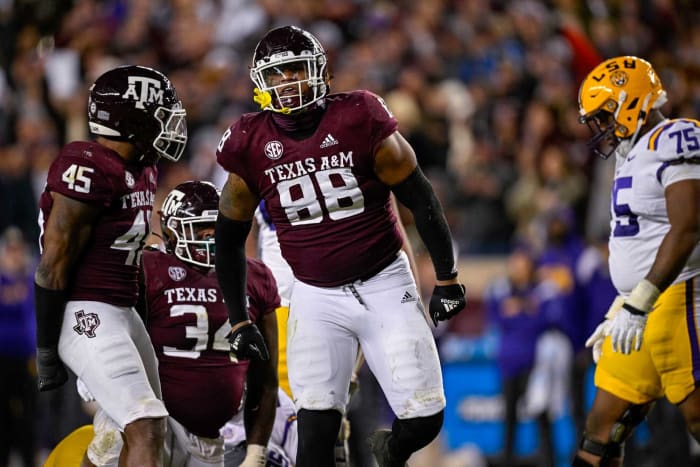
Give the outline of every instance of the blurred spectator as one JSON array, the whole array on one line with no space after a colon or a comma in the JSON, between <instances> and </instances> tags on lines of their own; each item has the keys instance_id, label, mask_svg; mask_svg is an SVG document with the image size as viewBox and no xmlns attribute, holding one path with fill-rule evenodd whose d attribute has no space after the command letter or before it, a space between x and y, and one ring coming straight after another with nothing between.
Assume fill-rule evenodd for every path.
<instances>
[{"instance_id":1,"label":"blurred spectator","mask_svg":"<svg viewBox=\"0 0 700 467\"><path fill-rule=\"evenodd\" d=\"M535 259L531 253L524 249L517 249L509 255L507 275L497 279L490 285L485 293L485 299L490 323L498 330L500 337L497 361L502 381L502 389L505 405L505 437L502 466L507 467L517 465L515 451L515 436L519 415L518 407L522 405L535 359L535 352L537 341L548 325L548 315L557 314L550 309L560 306L557 287L546 281L538 281L536 277ZM541 412L537 417L540 430L540 450L541 458L539 466L554 466L554 454L550 422L546 412Z\"/></svg>"},{"instance_id":2,"label":"blurred spectator","mask_svg":"<svg viewBox=\"0 0 700 467\"><path fill-rule=\"evenodd\" d=\"M0 367L4 373L0 381L0 465L8 465L11 451L18 455L24 467L35 466L36 442L35 424L38 393L36 387L36 372L34 360L36 348L33 288L34 280L33 273L35 260L19 229L15 227L8 227L0 237Z\"/></svg>"}]
</instances>

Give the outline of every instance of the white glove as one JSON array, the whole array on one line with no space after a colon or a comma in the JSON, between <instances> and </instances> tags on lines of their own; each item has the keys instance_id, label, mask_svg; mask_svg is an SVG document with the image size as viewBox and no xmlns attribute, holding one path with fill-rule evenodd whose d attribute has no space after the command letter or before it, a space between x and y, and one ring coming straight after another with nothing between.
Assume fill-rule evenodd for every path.
<instances>
[{"instance_id":1,"label":"white glove","mask_svg":"<svg viewBox=\"0 0 700 467\"><path fill-rule=\"evenodd\" d=\"M604 320L600 323L592 334L588 338L585 343L585 347L590 348L592 347L592 353L594 362L597 363L602 353L602 347L605 339L609 334L612 320L622 307L624 303L624 298L620 296L617 296L612 303L607 312Z\"/></svg>"},{"instance_id":2,"label":"white glove","mask_svg":"<svg viewBox=\"0 0 700 467\"><path fill-rule=\"evenodd\" d=\"M639 351L641 347L644 329L647 321L648 315L660 293L659 289L645 278L634 288L620 310L613 319L609 329L609 334L611 337L613 350L625 354L629 354L632 350Z\"/></svg>"},{"instance_id":3,"label":"white glove","mask_svg":"<svg viewBox=\"0 0 700 467\"><path fill-rule=\"evenodd\" d=\"M247 445L246 457L240 465L240 467L265 467L266 461L266 448L260 445L254 444Z\"/></svg>"}]
</instances>

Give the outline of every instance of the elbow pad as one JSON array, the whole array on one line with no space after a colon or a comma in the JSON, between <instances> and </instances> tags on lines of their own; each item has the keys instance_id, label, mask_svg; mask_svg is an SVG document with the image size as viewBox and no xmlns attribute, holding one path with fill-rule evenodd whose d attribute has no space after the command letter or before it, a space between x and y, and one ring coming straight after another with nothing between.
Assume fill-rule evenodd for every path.
<instances>
[{"instance_id":1,"label":"elbow pad","mask_svg":"<svg viewBox=\"0 0 700 467\"><path fill-rule=\"evenodd\" d=\"M397 199L413 213L416 228L430 256L434 266L437 280L449 280L455 278L457 274L451 234L442 207L433 190L431 185L418 166L404 181L390 187Z\"/></svg>"},{"instance_id":2,"label":"elbow pad","mask_svg":"<svg viewBox=\"0 0 700 467\"><path fill-rule=\"evenodd\" d=\"M247 268L245 252L245 242L252 225L252 221L236 221L219 214L215 226L215 243L216 249L215 264L219 285L226 303L230 322L232 326L240 322L248 320L246 293L246 272Z\"/></svg>"}]
</instances>

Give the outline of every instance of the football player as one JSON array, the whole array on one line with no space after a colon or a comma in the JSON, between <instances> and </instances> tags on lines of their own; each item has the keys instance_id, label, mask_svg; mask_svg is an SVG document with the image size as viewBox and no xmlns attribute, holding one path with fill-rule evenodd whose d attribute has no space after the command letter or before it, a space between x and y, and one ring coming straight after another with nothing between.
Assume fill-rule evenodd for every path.
<instances>
[{"instance_id":1,"label":"football player","mask_svg":"<svg viewBox=\"0 0 700 467\"><path fill-rule=\"evenodd\" d=\"M247 454L241 466L250 467L264 464L265 452L274 423L277 401L277 325L275 311L281 304L272 272L256 259L247 259L247 288L246 297L249 316L259 327L270 353L270 359L232 363L229 357L229 345L226 337L230 330L227 311L218 284L214 264L215 258L214 229L220 195L215 186L207 182L189 181L176 186L164 199L160 215L165 251L147 249L143 254L144 304L147 327L158 358L158 367L165 405L170 415L168 419L169 436L166 445L166 465L185 466L223 465L224 441L219 431L239 410L245 389L244 417L247 446Z\"/></svg>"},{"instance_id":2,"label":"football player","mask_svg":"<svg viewBox=\"0 0 700 467\"><path fill-rule=\"evenodd\" d=\"M700 375L698 367L700 352L697 323L700 316L700 247L700 122L685 118L667 119L659 109L668 99L658 76L649 62L635 56L622 56L606 60L593 69L582 83L579 92L580 121L589 125L595 134L590 142L594 152L604 158L613 157L615 161L615 177L612 188L610 249L609 264L611 277L619 295L612 303L605 320L588 340L587 345L592 347L597 365L595 373L596 396L586 421L585 432L572 465L578 467L622 465L624 441L647 414L655 400L664 396L679 407L694 438L700 441L700 392L696 387Z\"/></svg>"},{"instance_id":3,"label":"football player","mask_svg":"<svg viewBox=\"0 0 700 467\"><path fill-rule=\"evenodd\" d=\"M245 312L244 245L258 201L264 198L270 219L276 228L281 250L296 277L291 295L287 340L287 356L290 384L298 412L299 434L298 467L321 467L334 465L334 446L348 397L350 379L359 345L397 417L391 430L375 432L370 441L380 466L403 465L411 454L434 439L442 427L445 402L440 365L432 333L423 315L416 288L390 202L390 192L413 213L417 229L434 263L437 281L429 309L434 323L451 318L465 307L465 292L458 280L451 235L442 208L430 184L417 165L415 153L397 130L397 122L381 98L367 91L329 94L329 76L326 52L314 35L291 25L268 31L256 46L250 75L256 86L254 99L264 110L242 116L223 135L217 150L218 163L230 173L222 193L216 229L217 269L232 325L231 352L237 359L266 358L263 339Z\"/></svg>"},{"instance_id":4,"label":"football player","mask_svg":"<svg viewBox=\"0 0 700 467\"><path fill-rule=\"evenodd\" d=\"M138 295L138 278L142 247L147 236L157 181L157 162L161 157L175 162L181 157L187 141L186 114L171 82L161 72L141 66L124 66L107 71L96 80L89 91L88 110L89 128L96 140L72 142L63 147L49 169L45 190L40 199L41 258L35 274L38 385L41 392L63 385L67 378L64 363L81 379L99 403L105 416L122 431L126 445L121 455L126 465L159 466L167 411L162 401L155 354L144 325L134 308ZM102 448L111 441L101 436L100 425L95 424L95 437L86 455L93 464L102 465Z\"/></svg>"}]
</instances>

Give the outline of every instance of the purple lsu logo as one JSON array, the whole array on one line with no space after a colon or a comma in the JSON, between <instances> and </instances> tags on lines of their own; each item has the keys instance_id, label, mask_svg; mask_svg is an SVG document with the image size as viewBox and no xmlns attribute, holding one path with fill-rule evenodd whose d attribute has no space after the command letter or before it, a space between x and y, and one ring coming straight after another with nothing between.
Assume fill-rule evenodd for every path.
<instances>
[{"instance_id":1,"label":"purple lsu logo","mask_svg":"<svg viewBox=\"0 0 700 467\"><path fill-rule=\"evenodd\" d=\"M92 338L96 337L95 331L100 324L100 320L98 315L94 313L86 313L82 310L78 310L80 311L75 312L75 316L77 324L73 328L74 331L80 335L85 334L88 338Z\"/></svg>"}]
</instances>

